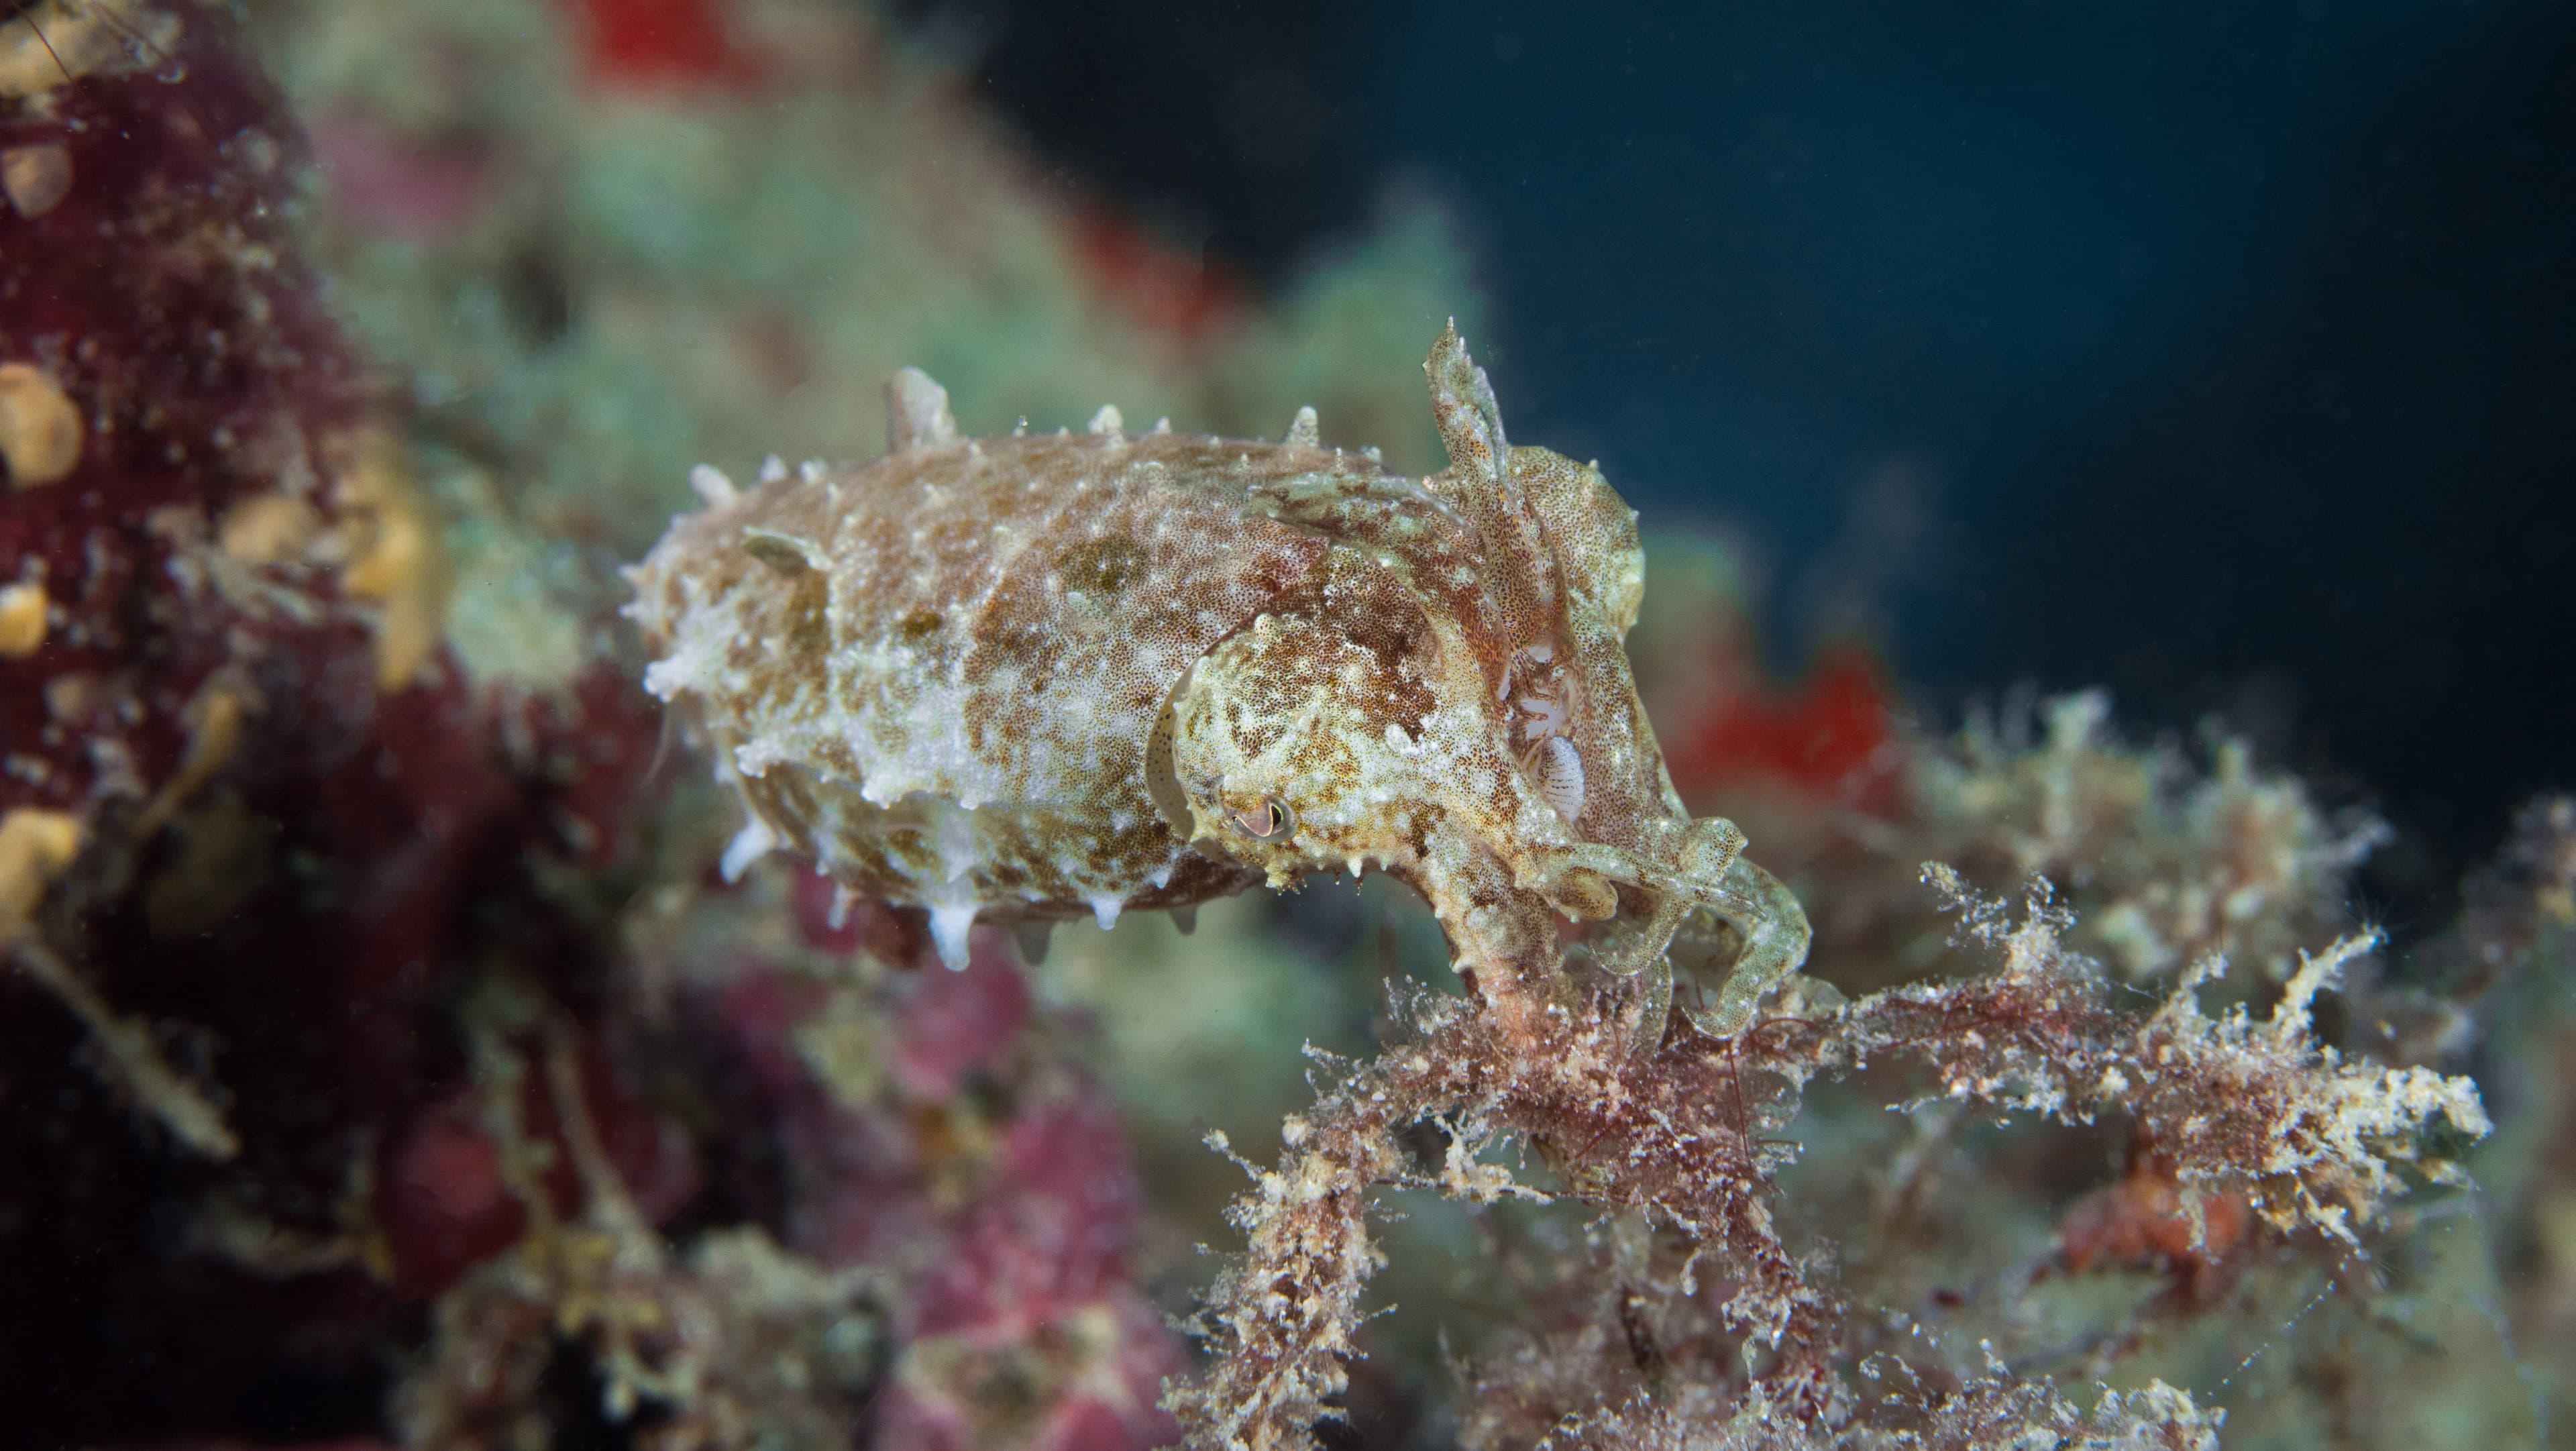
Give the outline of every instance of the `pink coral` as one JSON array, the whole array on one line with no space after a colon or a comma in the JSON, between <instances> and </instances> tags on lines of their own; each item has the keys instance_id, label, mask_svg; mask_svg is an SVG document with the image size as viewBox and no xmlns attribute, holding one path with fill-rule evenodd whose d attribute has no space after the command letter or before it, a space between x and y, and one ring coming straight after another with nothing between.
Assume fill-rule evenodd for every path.
<instances>
[{"instance_id":1,"label":"pink coral","mask_svg":"<svg viewBox=\"0 0 2576 1451\"><path fill-rule=\"evenodd\" d=\"M897 971L869 989L801 984L769 970L750 972L723 990L724 1015L737 1044L775 1104L791 1180L785 1215L795 1244L832 1268L881 1268L900 1288L890 1321L898 1350L874 1429L880 1445L933 1448L998 1446L1093 1451L1163 1444L1176 1428L1156 1403L1162 1381L1183 1368L1180 1342L1131 1283L1128 1257L1144 1205L1120 1117L1098 1084L1033 1044L1041 1026L1006 935L979 930L967 971ZM862 1012L836 1012L836 997L855 994Z\"/></svg>"}]
</instances>

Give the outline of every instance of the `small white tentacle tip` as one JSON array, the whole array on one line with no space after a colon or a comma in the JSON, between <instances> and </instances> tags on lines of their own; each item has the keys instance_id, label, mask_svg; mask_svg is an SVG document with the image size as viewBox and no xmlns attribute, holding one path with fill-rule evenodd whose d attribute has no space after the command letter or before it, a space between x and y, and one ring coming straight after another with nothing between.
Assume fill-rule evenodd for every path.
<instances>
[{"instance_id":1,"label":"small white tentacle tip","mask_svg":"<svg viewBox=\"0 0 2576 1451\"><path fill-rule=\"evenodd\" d=\"M1113 404L1103 404L1088 422L1087 430L1091 435L1118 436L1123 434L1123 417L1119 409Z\"/></svg>"}]
</instances>

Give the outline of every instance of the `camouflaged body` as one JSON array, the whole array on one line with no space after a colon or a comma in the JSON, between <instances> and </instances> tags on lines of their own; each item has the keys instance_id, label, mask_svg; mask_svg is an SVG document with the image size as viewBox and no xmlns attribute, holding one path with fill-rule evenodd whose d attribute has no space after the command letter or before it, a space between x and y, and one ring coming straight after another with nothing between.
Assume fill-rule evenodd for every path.
<instances>
[{"instance_id":1,"label":"camouflaged body","mask_svg":"<svg viewBox=\"0 0 2576 1451\"><path fill-rule=\"evenodd\" d=\"M773 846L793 849L851 894L929 908L942 954L959 963L971 923L1178 907L1315 870L1390 870L1418 888L1440 916L1463 968L1508 967L1517 982L1556 970L1556 916L1618 920L1616 971L1657 963L1684 912L1705 904L1762 949L1771 977L1805 947L1794 902L1747 862L1731 825L1688 818L1664 771L1623 654L1644 581L1634 517L1593 467L1505 442L1490 390L1451 332L1431 355L1432 398L1452 467L1420 481L1321 442L1310 410L1279 443L1125 431L1110 409L1084 434L962 439L935 384L908 370L890 388L890 452L854 468L771 469L747 492L702 469L706 511L682 518L635 572L635 616L655 657L646 684L700 729L752 818L725 862L730 874Z\"/></svg>"},{"instance_id":2,"label":"camouflaged body","mask_svg":"<svg viewBox=\"0 0 2576 1451\"><path fill-rule=\"evenodd\" d=\"M1358 455L1171 435L1005 437L912 449L857 467L777 478L677 524L640 570L637 615L658 654L647 687L691 712L756 821L856 893L922 906L983 909L997 916L1114 916L1125 907L1195 904L1258 880L1239 864L1193 851L1160 816L1145 777L1147 741L1176 684L1198 659L1261 613L1310 589L1330 543L1247 509L1255 491L1304 474L1402 484Z\"/></svg>"}]
</instances>

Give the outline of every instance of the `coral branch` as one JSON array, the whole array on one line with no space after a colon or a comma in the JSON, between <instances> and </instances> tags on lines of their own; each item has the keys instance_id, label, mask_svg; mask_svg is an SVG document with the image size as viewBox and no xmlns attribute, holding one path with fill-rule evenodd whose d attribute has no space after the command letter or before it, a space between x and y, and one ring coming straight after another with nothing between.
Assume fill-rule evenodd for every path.
<instances>
[{"instance_id":1,"label":"coral branch","mask_svg":"<svg viewBox=\"0 0 2576 1451\"><path fill-rule=\"evenodd\" d=\"M1552 1393L1510 1376L1483 1427L1545 1427L1554 1444L1607 1447L1846 1445L1856 1405L1843 1378L1844 1304L1782 1240L1769 1204L1790 1144L1769 1137L1795 1109L1795 1089L1819 1072L1851 1072L1890 1056L1923 1062L1945 1096L2075 1120L2125 1111L2194 1209L2212 1192L2237 1192L2276 1229L2313 1228L2353 1251L2407 1172L2457 1182L2451 1147L2489 1132L2473 1085L2427 1071L2349 1063L2312 1037L2311 1002L2373 939L2351 938L2304 960L2269 1017L2203 1015L2195 993L2222 965L2210 958L2151 1013L2115 1011L2101 969L2061 944L2071 920L2039 882L2018 917L1936 865L1925 874L1964 918L1963 936L2001 954L1995 971L1963 982L1913 985L1829 1008L1830 988L1731 1041L1684 1034L1659 1048L1635 1041L1609 995L1504 1021L1463 1001L1422 995L1397 1008L1410 1036L1287 1123L1284 1161L1231 1207L1250 1252L1218 1280L1206 1320L1220 1357L1204 1379L1168 1394L1197 1448L1298 1448L1346 1382L1364 1286L1381 1261L1365 1225L1373 1188L1411 1184L1481 1203L1520 1188L1477 1155L1507 1133L1537 1153L1574 1197L1607 1210L1634 1211L1688 1245L1691 1257L1662 1280L1690 1283L1700 1263L1722 1267L1722 1301L1695 1331L1694 1385L1636 1323L1628 1326L1630 1369L1603 1377L1560 1376ZM2082 1435L2088 1444L2209 1446L2215 1419L2163 1386L2082 1415L2043 1381L2015 1380L1996 1365L1985 1378L1900 1396L1912 1444L1966 1447ZM1443 1174L1418 1173L1397 1135L1424 1119L1439 1119L1452 1137Z\"/></svg>"},{"instance_id":2,"label":"coral branch","mask_svg":"<svg viewBox=\"0 0 2576 1451\"><path fill-rule=\"evenodd\" d=\"M1367 1193L1378 1185L1421 1184L1478 1203L1516 1190L1502 1170L1476 1162L1477 1151L1508 1131L1555 1165L1575 1196L1606 1208L1643 1210L1715 1251L1740 1283L1726 1316L1776 1353L1764 1379L1771 1395L1813 1417L1836 1398L1825 1367L1836 1311L1779 1238L1763 1198L1782 1151L1755 1136L1765 1118L1733 1061L1703 1053L1641 1053L1612 1001L1584 1014L1560 1008L1532 1016L1530 1033L1514 1033L1463 1001L1423 995L1398 1010L1414 1034L1286 1126L1287 1154L1229 1213L1251 1240L1248 1256L1218 1280L1208 1317L1223 1357L1204 1382L1174 1390L1166 1402L1187 1425L1193 1447L1304 1447L1328 1397L1343 1389L1365 1281L1381 1262L1366 1233ZM1444 1173L1434 1179L1412 1174L1396 1136L1411 1124L1441 1118L1454 1134Z\"/></svg>"},{"instance_id":3,"label":"coral branch","mask_svg":"<svg viewBox=\"0 0 2576 1451\"><path fill-rule=\"evenodd\" d=\"M237 1156L241 1144L220 1110L201 1089L167 1061L149 1024L119 1014L89 981L41 941L31 937L14 944L16 962L65 1006L91 1034L101 1075L135 1107L162 1125L176 1140L204 1158L226 1160Z\"/></svg>"},{"instance_id":4,"label":"coral branch","mask_svg":"<svg viewBox=\"0 0 2576 1451\"><path fill-rule=\"evenodd\" d=\"M2243 740L2219 739L2203 776L2171 748L2124 749L2111 729L2108 695L2090 690L2038 703L2030 715L1971 725L1944 749L1921 751L1913 764L1920 828L1911 862L1927 857L1957 864L1968 879L1997 887L2038 875L2075 888L2085 921L2076 945L2102 959L2124 982L2166 981L2213 952L2274 979L2286 976L2297 948L2339 928L2353 870L2389 836L2387 826L2363 812L2325 813L2297 777L2257 769Z\"/></svg>"},{"instance_id":5,"label":"coral branch","mask_svg":"<svg viewBox=\"0 0 2576 1451\"><path fill-rule=\"evenodd\" d=\"M2206 958L2151 1015L2133 1017L2110 1010L2100 969L2061 945L2070 920L2038 883L2019 922L2008 920L1999 904L1972 896L1950 869L1935 865L1925 875L1963 915L1967 935L2004 952L2003 970L1968 983L1902 988L1855 1003L1831 1036L1831 1051L1855 1064L1892 1050L1928 1061L1947 1096L2074 1118L2125 1110L2157 1153L2170 1157L2186 1197L2240 1188L2275 1229L2310 1227L2358 1249L2357 1231L2400 1186L2399 1163L2436 1182L2461 1179L2444 1145L2483 1137L2491 1127L2469 1079L2349 1062L2313 1039L2309 1005L2349 963L2375 946L2376 936L2348 937L2303 962L2271 1016L2258 1022L2241 1005L2212 1020L2198 1007L2197 990L2224 970L2224 959Z\"/></svg>"}]
</instances>

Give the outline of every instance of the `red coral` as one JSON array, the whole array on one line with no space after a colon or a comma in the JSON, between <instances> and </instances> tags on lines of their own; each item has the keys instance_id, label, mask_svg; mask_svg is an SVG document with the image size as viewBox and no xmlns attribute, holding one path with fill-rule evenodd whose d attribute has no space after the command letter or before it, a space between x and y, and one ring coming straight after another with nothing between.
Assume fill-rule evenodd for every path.
<instances>
[{"instance_id":1,"label":"red coral","mask_svg":"<svg viewBox=\"0 0 2576 1451\"><path fill-rule=\"evenodd\" d=\"M471 1094L461 1092L423 1112L392 1152L382 1174L376 1213L388 1243L397 1290L420 1299L438 1294L470 1268L507 1249L524 1232L525 1210L511 1194L503 1175L499 1148L480 1124Z\"/></svg>"},{"instance_id":2,"label":"red coral","mask_svg":"<svg viewBox=\"0 0 2576 1451\"><path fill-rule=\"evenodd\" d=\"M909 1319L915 1334L1024 1335L1096 1301L1122 1286L1125 1255L1143 1200L1113 1106L1097 1094L1023 1116L1008 1129L987 1190L956 1219L955 1251L932 1268L910 1301Z\"/></svg>"},{"instance_id":3,"label":"red coral","mask_svg":"<svg viewBox=\"0 0 2576 1451\"><path fill-rule=\"evenodd\" d=\"M593 83L612 91L647 92L672 89L720 89L749 87L760 79L766 67L734 43L719 0L565 0L580 31L586 69Z\"/></svg>"},{"instance_id":4,"label":"red coral","mask_svg":"<svg viewBox=\"0 0 2576 1451\"><path fill-rule=\"evenodd\" d=\"M55 88L48 104L0 115L0 148L59 147L69 166L70 187L39 216L12 216L0 255L0 363L34 368L76 408L82 426L77 459L57 481L9 490L0 511L0 579L41 581L54 607L44 647L25 659L0 659L0 731L13 764L0 778L0 805L81 805L101 782L102 761L128 763L146 784L163 779L189 736L183 711L207 676L235 657L240 630L278 648L324 658L367 650L365 630L346 614L302 621L249 613L214 592L183 590L171 575L181 519L214 520L232 503L297 473L313 488L332 438L361 423L367 400L360 370L290 242L298 145L264 79L240 58L218 13L186 8L183 84L112 66Z\"/></svg>"},{"instance_id":5,"label":"red coral","mask_svg":"<svg viewBox=\"0 0 2576 1451\"><path fill-rule=\"evenodd\" d=\"M2254 1228L2251 1207L2241 1193L2221 1191L2203 1195L2196 1215L2185 1202L2172 1157L2148 1151L2133 1152L2128 1172L2122 1179L2088 1195L2067 1211L2058 1228L2059 1250L2069 1270L2080 1273L2099 1265L2160 1269L2174 1276L2176 1293L2187 1303L2204 1303L2234 1254L2249 1240Z\"/></svg>"},{"instance_id":6,"label":"red coral","mask_svg":"<svg viewBox=\"0 0 2576 1451\"><path fill-rule=\"evenodd\" d=\"M1079 210L1067 226L1073 255L1100 301L1139 325L1186 348L1198 346L1239 321L1249 305L1245 288L1228 273L1168 246L1132 221L1101 205Z\"/></svg>"},{"instance_id":7,"label":"red coral","mask_svg":"<svg viewBox=\"0 0 2576 1451\"><path fill-rule=\"evenodd\" d=\"M895 1010L892 1075L908 1095L930 1103L953 1098L969 1074L988 1068L1029 1023L1030 1002L1024 978L1014 966L1008 937L990 930L974 934L969 966L964 972L925 972L915 976Z\"/></svg>"},{"instance_id":8,"label":"red coral","mask_svg":"<svg viewBox=\"0 0 2576 1451\"><path fill-rule=\"evenodd\" d=\"M516 1244L526 1227L528 1212L508 1181L481 1090L461 1087L421 1111L389 1153L379 1175L375 1211L390 1255L394 1289L413 1298L433 1298L472 1268ZM622 1081L596 1048L581 1054L582 1108L617 1177L647 1223L665 1223L696 1194L701 1177L687 1137L675 1124L651 1111ZM550 1211L567 1219L582 1210L583 1191L561 1116L542 1082L533 1075L521 1083L517 1114L527 1139L546 1146L550 1158L541 1180Z\"/></svg>"},{"instance_id":9,"label":"red coral","mask_svg":"<svg viewBox=\"0 0 2576 1451\"><path fill-rule=\"evenodd\" d=\"M1669 771L1685 796L1702 797L1745 782L1783 784L1805 795L1840 802L1880 815L1891 812L1901 798L1901 762L1890 693L1881 663L1864 644L1844 640L1825 646L1801 683L1786 690L1763 681L1741 648L1725 643L1713 651L1712 672L1718 679L1701 717L1675 722L1663 735Z\"/></svg>"},{"instance_id":10,"label":"red coral","mask_svg":"<svg viewBox=\"0 0 2576 1451\"><path fill-rule=\"evenodd\" d=\"M820 952L845 955L865 951L880 961L900 966L922 961L929 945L926 913L867 900L846 901L830 878L814 873L798 873L790 889L790 908L802 939Z\"/></svg>"},{"instance_id":11,"label":"red coral","mask_svg":"<svg viewBox=\"0 0 2576 1451\"><path fill-rule=\"evenodd\" d=\"M1028 1045L1036 1017L1007 935L988 927L975 932L971 966L960 974L929 966L879 983L864 1028L883 1046L882 1077L821 1080L808 1065L808 1029L828 1021L826 990L760 970L725 989L719 1014L770 1101L752 1116L775 1125L792 1178L786 1215L795 1244L830 1267L882 1266L903 1284L893 1318L901 1360L876 1415L877 1444L927 1448L986 1446L1095 1451L1166 1444L1178 1428L1155 1404L1160 1382L1183 1366L1180 1343L1130 1281L1127 1261L1143 1197L1117 1111L1100 1085ZM989 1092L965 1091L976 1075L989 1078Z\"/></svg>"},{"instance_id":12,"label":"red coral","mask_svg":"<svg viewBox=\"0 0 2576 1451\"><path fill-rule=\"evenodd\" d=\"M542 813L561 852L593 872L631 859L637 827L655 799L647 784L663 729L658 710L613 663L601 662L585 669L562 693L492 701L481 733L511 744L512 774L532 792L527 805Z\"/></svg>"},{"instance_id":13,"label":"red coral","mask_svg":"<svg viewBox=\"0 0 2576 1451\"><path fill-rule=\"evenodd\" d=\"M1064 1106L1024 1116L1011 1127L987 1185L947 1226L931 1270L913 1290L899 1318L916 1373L900 1377L889 1398L881 1435L888 1446L961 1448L1007 1444L1058 1451L1124 1451L1169 1443L1178 1424L1156 1405L1161 1382L1183 1368L1179 1344L1152 1307L1126 1281L1125 1256L1143 1200L1114 1109L1096 1090ZM997 1405L993 1392L1002 1383L1034 1379L1039 1393L1033 1406Z\"/></svg>"}]
</instances>

